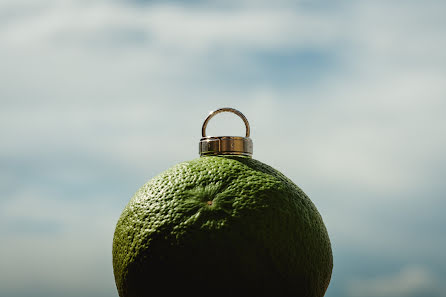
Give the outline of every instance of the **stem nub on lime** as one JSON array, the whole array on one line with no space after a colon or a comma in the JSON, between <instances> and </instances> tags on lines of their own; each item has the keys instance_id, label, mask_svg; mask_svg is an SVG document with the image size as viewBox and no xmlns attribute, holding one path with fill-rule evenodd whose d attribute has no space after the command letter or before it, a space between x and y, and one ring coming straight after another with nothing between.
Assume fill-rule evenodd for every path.
<instances>
[{"instance_id":1,"label":"stem nub on lime","mask_svg":"<svg viewBox=\"0 0 446 297\"><path fill-rule=\"evenodd\" d=\"M113 265L116 284L120 297L171 296L276 296L319 297L324 295L330 281L333 265L331 246L328 234L319 212L304 192L289 179L271 167L251 158L237 156L217 156L200 158L179 164L162 173L140 188L122 212L115 229L113 244Z\"/></svg>"}]
</instances>

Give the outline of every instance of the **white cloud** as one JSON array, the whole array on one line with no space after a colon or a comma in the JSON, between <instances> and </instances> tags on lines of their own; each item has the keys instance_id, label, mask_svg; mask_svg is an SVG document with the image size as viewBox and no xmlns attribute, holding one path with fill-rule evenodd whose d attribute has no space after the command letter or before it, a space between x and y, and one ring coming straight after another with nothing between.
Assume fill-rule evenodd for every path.
<instances>
[{"instance_id":1,"label":"white cloud","mask_svg":"<svg viewBox=\"0 0 446 297\"><path fill-rule=\"evenodd\" d=\"M356 297L416 297L427 296L438 297L445 296L446 292L446 289L443 283L430 271L424 268L408 266L404 268L400 271L393 275L381 275L373 278L359 279L352 281L349 288L349 296Z\"/></svg>"},{"instance_id":2,"label":"white cloud","mask_svg":"<svg viewBox=\"0 0 446 297\"><path fill-rule=\"evenodd\" d=\"M111 249L114 226L112 222L116 222L120 212L109 203L114 197L82 197L83 203L65 197L56 190L37 186L25 188L21 184L22 190L16 189L16 193L8 197L7 201L1 201L0 217L2 242L0 249L2 268L0 272L0 285L2 294L21 294L25 296L35 289L33 295L39 295L42 291L58 295L65 293L70 296L82 292L88 296L92 296L106 292L110 294L116 293L114 288L111 259Z\"/></svg>"},{"instance_id":3,"label":"white cloud","mask_svg":"<svg viewBox=\"0 0 446 297\"><path fill-rule=\"evenodd\" d=\"M151 47L163 51L168 50L178 52L194 52L200 54L206 51L221 47L226 49L261 48L274 49L292 46L322 45L334 40L341 32L336 31L339 20L316 14L310 16L302 12L283 9L270 10L258 8L250 9L226 9L177 6L171 4L143 6L129 6L122 2L96 2L87 4L77 1L70 1L51 5L40 9L33 15L26 18L12 18L7 26L1 30L0 39L11 47L36 46L54 46L57 41L66 41L71 47L91 47L109 34L119 37L120 32L129 34L133 30L140 32L142 37L147 36ZM111 46L117 46L122 40L117 39Z\"/></svg>"}]
</instances>

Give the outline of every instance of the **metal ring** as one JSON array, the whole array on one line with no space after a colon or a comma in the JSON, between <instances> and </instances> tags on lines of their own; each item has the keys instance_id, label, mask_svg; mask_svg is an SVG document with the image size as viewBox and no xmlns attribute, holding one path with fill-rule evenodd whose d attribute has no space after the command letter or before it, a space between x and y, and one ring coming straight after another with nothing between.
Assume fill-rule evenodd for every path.
<instances>
[{"instance_id":1,"label":"metal ring","mask_svg":"<svg viewBox=\"0 0 446 297\"><path fill-rule=\"evenodd\" d=\"M211 112L205 120L202 127L202 136L203 138L207 137L206 134L206 128L209 121L209 120L217 114L223 112L231 112L237 115L244 121L246 129L246 136L244 137L249 137L250 135L250 127L247 118L239 111L235 109L231 108L221 108Z\"/></svg>"}]
</instances>

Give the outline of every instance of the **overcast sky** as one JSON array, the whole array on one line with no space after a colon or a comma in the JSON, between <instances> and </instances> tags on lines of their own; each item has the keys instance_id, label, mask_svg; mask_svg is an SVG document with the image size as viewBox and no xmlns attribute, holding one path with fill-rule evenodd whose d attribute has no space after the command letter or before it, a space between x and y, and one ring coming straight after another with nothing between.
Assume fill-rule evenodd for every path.
<instances>
[{"instance_id":1,"label":"overcast sky","mask_svg":"<svg viewBox=\"0 0 446 297\"><path fill-rule=\"evenodd\" d=\"M210 111L222 107L232 107L241 111L249 120L254 147L253 157L282 171L307 193L322 215L333 243L334 271L326 297L446 297L446 215L445 183L446 169L446 2L433 1L170 1L0 0L0 295L5 297L118 296L114 283L111 250L114 228L121 211L137 189L157 174L179 162L197 158L202 123ZM208 135L244 135L243 123L235 116L220 114L209 123Z\"/></svg>"}]
</instances>

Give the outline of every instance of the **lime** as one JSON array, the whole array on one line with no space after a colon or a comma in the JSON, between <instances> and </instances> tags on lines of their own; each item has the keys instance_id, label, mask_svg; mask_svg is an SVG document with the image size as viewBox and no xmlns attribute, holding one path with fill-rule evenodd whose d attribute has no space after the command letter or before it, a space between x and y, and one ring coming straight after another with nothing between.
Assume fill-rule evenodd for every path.
<instances>
[{"instance_id":1,"label":"lime","mask_svg":"<svg viewBox=\"0 0 446 297\"><path fill-rule=\"evenodd\" d=\"M116 226L113 242L113 265L116 284L120 297L173 296L276 296L318 297L324 295L330 281L333 264L330 240L321 216L313 203L299 187L277 170L257 160L240 156L208 156L177 164L154 178L139 189L122 212Z\"/></svg>"}]
</instances>

